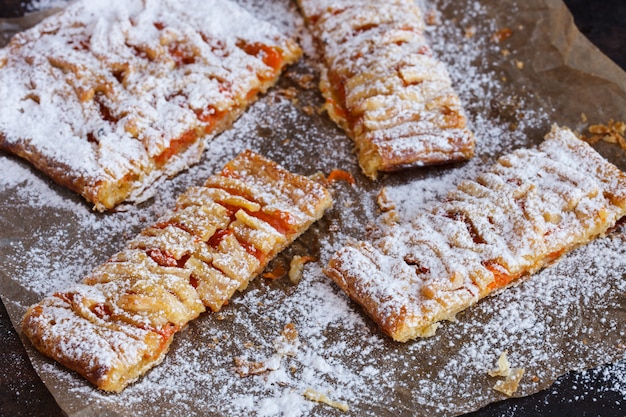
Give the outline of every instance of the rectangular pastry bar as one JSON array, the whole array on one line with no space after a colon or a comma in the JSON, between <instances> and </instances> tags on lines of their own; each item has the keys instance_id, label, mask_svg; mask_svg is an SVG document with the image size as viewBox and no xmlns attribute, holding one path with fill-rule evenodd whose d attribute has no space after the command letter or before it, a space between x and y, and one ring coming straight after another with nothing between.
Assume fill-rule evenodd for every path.
<instances>
[{"instance_id":1,"label":"rectangular pastry bar","mask_svg":"<svg viewBox=\"0 0 626 417\"><path fill-rule=\"evenodd\" d=\"M150 192L150 187L158 178L174 175L200 159L207 139L224 130L257 96L275 83L284 67L298 59L301 53L297 44L269 24L258 19L228 0L203 1L199 0L127 0L95 1L81 0L70 5L62 12L15 36L0 54L0 148L25 158L58 183L80 193L100 211L112 208L124 201L137 201Z\"/></svg>"},{"instance_id":2,"label":"rectangular pastry bar","mask_svg":"<svg viewBox=\"0 0 626 417\"><path fill-rule=\"evenodd\" d=\"M39 351L80 374L100 389L118 392L162 360L175 333L207 308L217 312L236 291L244 289L275 255L284 249L322 215L332 202L328 190L312 180L289 172L267 159L247 151L226 165L220 174L210 177L203 186L191 188L178 198L176 207L130 241L124 249L99 266L74 287L54 294L29 308L23 319L22 330Z\"/></svg>"},{"instance_id":3,"label":"rectangular pastry bar","mask_svg":"<svg viewBox=\"0 0 626 417\"><path fill-rule=\"evenodd\" d=\"M326 273L376 321L384 332L398 341L433 335L440 320L449 319L495 290L545 267L566 253L607 232L626 212L626 174L607 161L567 129L554 128L537 149L519 150L502 158L487 172L460 183L445 199L428 204L408 225L397 226L375 243L359 242L350 244L336 253L330 261Z\"/></svg>"},{"instance_id":4,"label":"rectangular pastry bar","mask_svg":"<svg viewBox=\"0 0 626 417\"><path fill-rule=\"evenodd\" d=\"M421 11L413 0L377 0L366 2L355 0L297 0L318 47L323 63L320 86L326 101L326 109L329 115L355 142L361 168L368 177L375 179L379 172L395 171L407 167L451 162L472 158L474 150L474 137L466 127L466 119L458 96L453 89L449 75L443 63L434 58L424 35L425 27Z\"/></svg>"}]
</instances>

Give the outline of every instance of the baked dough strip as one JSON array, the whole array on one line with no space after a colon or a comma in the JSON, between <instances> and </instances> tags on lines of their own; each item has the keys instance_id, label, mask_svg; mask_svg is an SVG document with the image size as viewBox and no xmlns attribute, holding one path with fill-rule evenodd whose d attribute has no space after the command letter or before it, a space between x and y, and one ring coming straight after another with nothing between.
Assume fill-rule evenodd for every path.
<instances>
[{"instance_id":1,"label":"baked dough strip","mask_svg":"<svg viewBox=\"0 0 626 417\"><path fill-rule=\"evenodd\" d=\"M237 290L243 290L274 256L288 246L329 208L332 201L327 189L308 178L288 172L273 162L247 150L227 164L219 174L210 177L203 186L190 188L178 198L175 209L166 214L128 243L124 249L96 268L77 285L54 294L29 308L23 319L22 330L39 351L80 374L101 390L119 392L162 360L175 333L208 308L217 312Z\"/></svg>"},{"instance_id":2,"label":"baked dough strip","mask_svg":"<svg viewBox=\"0 0 626 417\"><path fill-rule=\"evenodd\" d=\"M377 322L383 332L402 342L418 337L432 336L441 320L449 319L492 292L545 267L575 248L603 235L626 214L626 174L607 161L569 130L555 127L538 148L519 150L500 158L492 168L474 179L461 182L444 200L430 203L407 224L391 228L387 235L372 243L360 242L349 244L332 257L325 272Z\"/></svg>"},{"instance_id":3,"label":"baked dough strip","mask_svg":"<svg viewBox=\"0 0 626 417\"><path fill-rule=\"evenodd\" d=\"M125 201L140 201L152 193L151 185L160 178L172 176L199 161L208 140L225 129L261 94L276 82L282 70L300 57L301 51L295 41L281 34L277 28L256 18L230 0L173 0L79 0L31 29L18 33L0 54L0 147L27 160L58 183L82 195L100 211L111 209Z\"/></svg>"},{"instance_id":4,"label":"baked dough strip","mask_svg":"<svg viewBox=\"0 0 626 417\"><path fill-rule=\"evenodd\" d=\"M424 35L425 26L421 11L413 0L377 0L366 2L355 0L297 0L315 41L323 62L320 85L321 91L326 100L325 108L330 116L355 142L361 168L368 177L375 179L380 171L387 172L409 167L453 162L472 158L474 150L474 136L466 127L466 118L459 98L453 89L449 75L443 63L434 58Z\"/></svg>"}]
</instances>

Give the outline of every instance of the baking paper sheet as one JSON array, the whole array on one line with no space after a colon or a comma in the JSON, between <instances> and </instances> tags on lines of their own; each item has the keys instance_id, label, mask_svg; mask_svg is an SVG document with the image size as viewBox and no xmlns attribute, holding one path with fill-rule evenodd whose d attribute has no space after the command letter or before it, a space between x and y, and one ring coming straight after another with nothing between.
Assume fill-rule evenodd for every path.
<instances>
[{"instance_id":1,"label":"baking paper sheet","mask_svg":"<svg viewBox=\"0 0 626 417\"><path fill-rule=\"evenodd\" d=\"M6 153L0 153L0 293L16 329L26 308L47 294L69 286L121 248L124 243L162 214L187 187L198 184L247 147L270 157L294 172L309 175L338 168L351 172L357 183L353 186L341 181L332 185L335 207L275 261L288 263L294 254L314 256L318 261L307 263L300 284L291 284L287 278L272 281L260 277L218 314L204 314L177 335L165 361L119 395L98 392L81 378L36 353L24 339L32 364L67 415L191 415L216 416L239 415L458 415L507 398L492 388L497 379L487 376L504 350L512 366L526 369L515 396L528 395L545 388L565 372L626 360L626 227L622 225L609 235L568 255L556 265L513 287L487 298L442 326L434 337L399 345L381 334L371 320L321 272L327 260L349 238L369 238L381 221L375 199L382 186L397 204L401 219L407 219L424 202L442 195L457 182L486 168L495 158L514 149L538 144L554 122L583 132L588 124L626 119L626 74L595 48L577 31L563 2L555 0L505 1L437 0L424 2L430 20L429 35L435 53L447 64L477 137L477 156L468 163L388 175L375 184L360 175L349 139L318 109L323 101L306 77L318 75L317 61L310 39L294 5L287 0L241 0L243 7L299 37L308 55L230 129L212 142L200 164L155 188L155 198L139 206L126 206L123 211L97 214L79 197L53 183L26 163ZM275 341L289 322L297 328L299 344L292 346L292 355L278 357ZM272 370L256 376L241 377L235 367L235 358L266 363ZM614 145L599 143L594 146L606 157L626 171L626 152ZM349 412L307 400L303 394L309 388L349 407ZM1 22L3 30L21 22Z\"/></svg>"}]
</instances>

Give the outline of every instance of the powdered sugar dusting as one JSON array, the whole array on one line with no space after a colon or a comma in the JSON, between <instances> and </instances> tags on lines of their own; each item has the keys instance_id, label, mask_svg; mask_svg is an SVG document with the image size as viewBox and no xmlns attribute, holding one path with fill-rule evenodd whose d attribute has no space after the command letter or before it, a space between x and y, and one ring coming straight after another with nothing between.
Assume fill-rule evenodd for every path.
<instances>
[{"instance_id":1,"label":"powdered sugar dusting","mask_svg":"<svg viewBox=\"0 0 626 417\"><path fill-rule=\"evenodd\" d=\"M500 53L508 45L491 42L491 35L503 27L493 19L492 4L438 0L425 4L440 13L439 24L428 26L428 40L436 56L445 63L477 137L476 157L465 164L384 176L378 184L369 183L359 172L350 140L323 115L305 113L304 105L321 106L322 100L316 90L300 90L295 100L283 94L281 88L293 86L289 74L279 89L272 90L239 119L232 129L215 138L200 164L158 187L154 198L139 206L127 206L124 211L99 215L74 195L40 176L27 165L5 154L0 155L0 198L8 204L0 204L2 297L16 322L27 306L49 292L77 280L124 245L126 241L172 206L177 195L191 185L197 185L243 149L250 148L276 160L292 171L308 175L340 167L352 173L358 184L333 183L335 207L282 257L288 261L293 254L314 255L320 261L307 263L299 285L259 278L219 314L204 314L179 334L164 362L118 396L96 393L85 381L32 353L37 369L68 413L110 410L123 415L304 415L345 415L336 409L306 400L302 394L309 387L351 407L351 413L362 415L436 414L453 416L505 398L491 389L495 381L485 374L505 349L512 366L527 369L518 395L534 392L569 370L613 362L617 364L577 376L582 387L589 378L606 379L606 390L617 391L626 402L623 301L626 246L624 227L570 254L559 263L516 286L482 301L458 316L456 322L444 324L435 337L399 345L382 336L370 319L321 272L329 257L349 239L367 237L366 223L377 223L376 196L380 186L386 186L402 218L408 218L422 206L452 189L460 180L485 170L498 156L539 141L553 123L562 121L537 95L537 88L525 88L503 78L503 68L512 61ZM294 357L282 357L279 370L244 378L235 373L234 357L262 361L276 354L273 342L287 323L294 323L301 342ZM299 18L290 1L278 0L266 8L262 2L242 1L243 6L258 16L269 16L287 32ZM292 71L307 74L316 73L314 60L305 60ZM473 25L476 33L468 38L465 31ZM277 19L274 11L286 11Z\"/></svg>"},{"instance_id":2,"label":"powdered sugar dusting","mask_svg":"<svg viewBox=\"0 0 626 417\"><path fill-rule=\"evenodd\" d=\"M326 111L355 141L360 165L368 177L377 178L379 171L392 171L402 167L417 165L421 166L469 159L473 155L474 137L465 127L465 116L459 99L451 85L451 80L444 65L434 58L424 35L424 22L421 10L412 0L392 2L372 1L365 4L357 1L299 0L299 4L317 44L323 63L320 88L326 100Z\"/></svg>"},{"instance_id":3,"label":"powdered sugar dusting","mask_svg":"<svg viewBox=\"0 0 626 417\"><path fill-rule=\"evenodd\" d=\"M15 36L1 59L0 90L4 98L0 115L0 146L25 158L61 183L82 194L100 210L109 209L130 197L136 202L157 178L178 173L200 159L204 140L224 129L260 93L273 84L284 65L297 59L299 52L293 41L265 21L255 18L233 2L173 2L159 1L75 2L62 12ZM263 48L274 53L273 62L268 61Z\"/></svg>"}]
</instances>

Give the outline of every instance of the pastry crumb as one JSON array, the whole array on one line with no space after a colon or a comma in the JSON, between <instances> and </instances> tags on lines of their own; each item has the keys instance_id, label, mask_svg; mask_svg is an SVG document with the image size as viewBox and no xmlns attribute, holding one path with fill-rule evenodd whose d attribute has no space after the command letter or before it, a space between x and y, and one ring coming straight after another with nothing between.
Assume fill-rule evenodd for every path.
<instances>
[{"instance_id":1,"label":"pastry crumb","mask_svg":"<svg viewBox=\"0 0 626 417\"><path fill-rule=\"evenodd\" d=\"M348 172L344 170L340 169L333 169L329 174L327 179L328 183L332 183L336 181L344 181L351 185L355 185L355 181L353 175Z\"/></svg>"},{"instance_id":2,"label":"pastry crumb","mask_svg":"<svg viewBox=\"0 0 626 417\"><path fill-rule=\"evenodd\" d=\"M260 361L251 361L242 357L234 357L235 370L241 378L264 374L273 371L280 369L282 359L287 356L292 357L296 357L300 342L298 332L293 323L287 323L284 327L280 335L273 341L273 345L276 352L268 358ZM243 344L247 348L253 348L254 344Z\"/></svg>"},{"instance_id":3,"label":"pastry crumb","mask_svg":"<svg viewBox=\"0 0 626 417\"><path fill-rule=\"evenodd\" d=\"M507 356L508 353L505 349L501 354L497 362L497 369L492 370L488 371L489 376L494 377L502 376L504 377L509 376L511 371L509 362Z\"/></svg>"},{"instance_id":4,"label":"pastry crumb","mask_svg":"<svg viewBox=\"0 0 626 417\"><path fill-rule=\"evenodd\" d=\"M468 38L472 38L476 33L476 27L472 25L472 26L467 27L465 30L465 37Z\"/></svg>"},{"instance_id":5,"label":"pastry crumb","mask_svg":"<svg viewBox=\"0 0 626 417\"><path fill-rule=\"evenodd\" d=\"M382 212L388 212L392 210L396 209L396 204L393 200L388 194L388 189L384 186L378 193L376 201L379 208Z\"/></svg>"},{"instance_id":6,"label":"pastry crumb","mask_svg":"<svg viewBox=\"0 0 626 417\"><path fill-rule=\"evenodd\" d=\"M326 395L310 388L308 388L304 391L303 396L308 400L325 404L338 409L344 412L349 411L349 406L346 404L332 400Z\"/></svg>"},{"instance_id":7,"label":"pastry crumb","mask_svg":"<svg viewBox=\"0 0 626 417\"><path fill-rule=\"evenodd\" d=\"M491 40L495 43L499 43L507 39L511 36L513 35L513 31L509 28L504 28L497 31L492 35Z\"/></svg>"},{"instance_id":8,"label":"pastry crumb","mask_svg":"<svg viewBox=\"0 0 626 417\"><path fill-rule=\"evenodd\" d=\"M261 361L253 362L237 356L234 360L235 366L235 370L241 378L255 375L259 375L272 370L268 365L267 361Z\"/></svg>"},{"instance_id":9,"label":"pastry crumb","mask_svg":"<svg viewBox=\"0 0 626 417\"><path fill-rule=\"evenodd\" d=\"M594 136L588 137L581 135L581 139L591 144L594 144L601 140L610 143L617 144L624 150L626 150L626 123L622 121L615 121L612 119L606 124L596 124L589 126L588 131Z\"/></svg>"},{"instance_id":10,"label":"pastry crumb","mask_svg":"<svg viewBox=\"0 0 626 417\"><path fill-rule=\"evenodd\" d=\"M510 397L517 391L519 384L524 373L524 368L513 368L508 376L503 380L497 381L493 387L493 389L502 393Z\"/></svg>"},{"instance_id":11,"label":"pastry crumb","mask_svg":"<svg viewBox=\"0 0 626 417\"><path fill-rule=\"evenodd\" d=\"M294 284L299 283L302 277L302 273L304 266L307 262L313 261L316 259L310 256L306 256L294 255L290 263L290 266L288 274L290 281Z\"/></svg>"},{"instance_id":12,"label":"pastry crumb","mask_svg":"<svg viewBox=\"0 0 626 417\"><path fill-rule=\"evenodd\" d=\"M306 115L311 116L316 113L316 111L315 107L308 105L304 105L302 108L303 111Z\"/></svg>"},{"instance_id":13,"label":"pastry crumb","mask_svg":"<svg viewBox=\"0 0 626 417\"><path fill-rule=\"evenodd\" d=\"M511 368L507 356L508 353L505 349L501 354L497 362L497 368L492 370L488 371L488 375L492 377L504 377L504 379L497 381L492 388L508 396L512 396L518 388L519 384L524 373L524 368Z\"/></svg>"}]
</instances>

